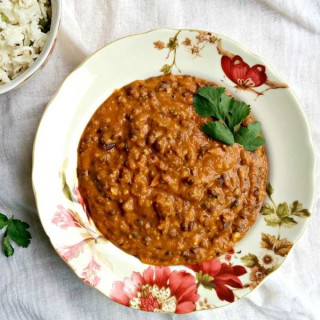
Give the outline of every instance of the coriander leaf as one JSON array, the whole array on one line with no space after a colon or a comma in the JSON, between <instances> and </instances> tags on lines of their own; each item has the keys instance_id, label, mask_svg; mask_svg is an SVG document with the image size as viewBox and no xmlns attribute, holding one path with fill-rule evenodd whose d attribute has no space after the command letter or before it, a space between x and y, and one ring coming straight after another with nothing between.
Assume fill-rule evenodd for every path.
<instances>
[{"instance_id":1,"label":"coriander leaf","mask_svg":"<svg viewBox=\"0 0 320 320\"><path fill-rule=\"evenodd\" d=\"M224 119L230 111L232 103L235 100L231 97L230 97L224 93L221 96L220 102L221 108L220 106L220 110L223 110L224 115L225 113Z\"/></svg>"},{"instance_id":2,"label":"coriander leaf","mask_svg":"<svg viewBox=\"0 0 320 320\"><path fill-rule=\"evenodd\" d=\"M217 121L213 122L208 122L205 124L201 126L201 130L206 134L211 137L215 139L225 143L229 145L233 145L234 143L234 138L232 132L223 124Z\"/></svg>"},{"instance_id":3,"label":"coriander leaf","mask_svg":"<svg viewBox=\"0 0 320 320\"><path fill-rule=\"evenodd\" d=\"M4 254L8 257L13 255L14 253L14 249L10 243L8 234L7 233L6 231L3 239L3 248Z\"/></svg>"},{"instance_id":4,"label":"coriander leaf","mask_svg":"<svg viewBox=\"0 0 320 320\"><path fill-rule=\"evenodd\" d=\"M236 101L234 98L230 97L224 93L225 88L219 88L211 86L207 86L199 89L193 100L193 104L197 113L204 117L213 117L214 121L211 123L209 122L201 127L202 131L213 138L229 145L233 145L235 141L243 146L246 150L251 151L255 150L266 142L260 133L262 125L258 122L255 122L248 125L248 127L240 127L241 124L250 113L250 106L243 102Z\"/></svg>"},{"instance_id":5,"label":"coriander leaf","mask_svg":"<svg viewBox=\"0 0 320 320\"><path fill-rule=\"evenodd\" d=\"M8 234L13 241L18 245L22 247L27 247L30 243L31 235L29 231L27 230L30 226L26 223L16 219L12 219L9 224L7 230Z\"/></svg>"},{"instance_id":6,"label":"coriander leaf","mask_svg":"<svg viewBox=\"0 0 320 320\"><path fill-rule=\"evenodd\" d=\"M38 25L39 23L40 30L44 33L48 33L50 30L51 20L49 17L48 20L47 20L43 18L44 19L40 19Z\"/></svg>"},{"instance_id":7,"label":"coriander leaf","mask_svg":"<svg viewBox=\"0 0 320 320\"><path fill-rule=\"evenodd\" d=\"M247 151L254 151L256 150L261 146L265 144L265 141L263 137L259 136L258 136L253 139L253 138L250 140L244 143L243 145Z\"/></svg>"},{"instance_id":8,"label":"coriander leaf","mask_svg":"<svg viewBox=\"0 0 320 320\"><path fill-rule=\"evenodd\" d=\"M8 224L9 219L4 215L5 214L0 213L0 229L1 229Z\"/></svg>"},{"instance_id":9,"label":"coriander leaf","mask_svg":"<svg viewBox=\"0 0 320 320\"><path fill-rule=\"evenodd\" d=\"M211 116L215 118L220 120L224 120L229 111L229 104L227 98L224 98L223 103L221 103L221 97L224 96L224 88L217 88L210 86L206 86L208 87L203 87L198 90L196 95L194 99L194 104L196 108L197 113L203 116Z\"/></svg>"},{"instance_id":10,"label":"coriander leaf","mask_svg":"<svg viewBox=\"0 0 320 320\"><path fill-rule=\"evenodd\" d=\"M225 89L221 87L206 86L199 89L198 88L197 94L205 98L210 101L213 105L217 105L220 103L221 95L224 93Z\"/></svg>"},{"instance_id":11,"label":"coriander leaf","mask_svg":"<svg viewBox=\"0 0 320 320\"><path fill-rule=\"evenodd\" d=\"M227 116L227 124L231 131L235 132L243 121L250 113L250 106L248 105L244 102L240 102L233 99L231 103L229 114Z\"/></svg>"},{"instance_id":12,"label":"coriander leaf","mask_svg":"<svg viewBox=\"0 0 320 320\"><path fill-rule=\"evenodd\" d=\"M216 117L216 111L214 107L210 102L210 101L203 97L198 95L196 95L193 100L193 105L194 103L195 110L200 116L205 117L213 116Z\"/></svg>"},{"instance_id":13,"label":"coriander leaf","mask_svg":"<svg viewBox=\"0 0 320 320\"><path fill-rule=\"evenodd\" d=\"M264 138L260 136L261 125L260 122L255 121L257 122L250 123L247 127L241 127L237 133L235 135L235 142L236 142L244 146L245 149L249 151L253 151L255 150L265 143L265 142Z\"/></svg>"}]
</instances>

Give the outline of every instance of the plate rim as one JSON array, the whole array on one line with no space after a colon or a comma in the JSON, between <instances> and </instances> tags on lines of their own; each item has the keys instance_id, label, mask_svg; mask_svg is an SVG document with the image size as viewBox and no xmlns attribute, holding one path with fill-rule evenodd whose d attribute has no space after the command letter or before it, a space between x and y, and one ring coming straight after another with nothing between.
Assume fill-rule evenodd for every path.
<instances>
[{"instance_id":1,"label":"plate rim","mask_svg":"<svg viewBox=\"0 0 320 320\"><path fill-rule=\"evenodd\" d=\"M32 188L35 200L37 211L41 225L50 241L50 244L56 253L60 258L76 275L83 283L97 290L106 297L112 301L119 304L108 296L98 288L88 283L79 277L78 276L74 267L63 259L54 246L49 235L47 233L39 209L35 178L35 161L37 150L37 143L41 127L46 116L47 112L52 105L55 99L65 85L87 62L95 57L101 51L113 44L124 39L138 36L142 36L150 33L157 32L191 31L204 32L210 32L215 35L220 36L228 40L251 56L262 62L283 82L288 83L265 59L253 52L235 40L223 34L212 31L208 31L200 29L182 28L157 28L142 32L129 34L125 36L116 39L99 48L83 60L61 83L45 108L39 122L36 132L33 145L32 154ZM310 172L312 172L312 191L310 211L313 212L315 204L317 181L316 183L317 161L317 154L314 141L308 119L302 105L294 91L293 91L290 85L287 89L293 98L303 119L306 126L304 129L308 136L308 141L306 141L310 149ZM296 245L301 239L310 221L309 218L303 225L303 227L295 240L291 249L278 268L268 275L252 290L243 295L233 302L218 306L212 309L204 310L196 310L183 314L191 314L202 311L212 310L228 306L241 300L249 295L258 288L284 264L288 259ZM136 309L138 311L146 313L150 313L150 311ZM173 314L169 312L162 312L165 314ZM122 305L125 307L132 309L131 307Z\"/></svg>"}]
</instances>

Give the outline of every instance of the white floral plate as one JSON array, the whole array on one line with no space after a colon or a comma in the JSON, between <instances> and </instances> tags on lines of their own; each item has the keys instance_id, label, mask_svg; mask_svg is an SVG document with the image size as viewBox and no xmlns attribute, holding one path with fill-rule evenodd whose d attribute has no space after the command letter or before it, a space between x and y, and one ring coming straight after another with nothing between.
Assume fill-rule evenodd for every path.
<instances>
[{"instance_id":1,"label":"white floral plate","mask_svg":"<svg viewBox=\"0 0 320 320\"><path fill-rule=\"evenodd\" d=\"M237 43L221 35L195 30L156 30L146 33L127 37L114 42L95 53L68 77L50 103L40 124L34 145L33 184L41 222L56 251L81 279L115 301L129 307L152 312L185 313L224 306L248 294L281 265L305 229L313 202L315 159L311 136L302 108L290 88L271 68L265 61L245 49ZM243 240L232 250L219 258L194 266L153 267L143 264L136 258L125 253L102 237L85 213L85 208L77 187L76 167L78 142L82 132L90 118L103 101L116 89L137 79L143 79L169 72L193 75L219 83L232 92L235 96L251 105L255 117L262 122L270 163L270 183L266 202L257 221Z\"/></svg>"}]
</instances>

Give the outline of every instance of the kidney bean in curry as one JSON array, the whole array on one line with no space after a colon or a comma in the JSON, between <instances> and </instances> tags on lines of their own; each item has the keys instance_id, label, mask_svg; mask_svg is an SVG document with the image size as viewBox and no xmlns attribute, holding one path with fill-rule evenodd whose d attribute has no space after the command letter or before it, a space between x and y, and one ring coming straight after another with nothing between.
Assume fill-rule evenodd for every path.
<instances>
[{"instance_id":1,"label":"kidney bean in curry","mask_svg":"<svg viewBox=\"0 0 320 320\"><path fill-rule=\"evenodd\" d=\"M82 135L78 149L78 169L79 189L83 197L89 214L96 226L105 237L118 247L148 264L159 265L194 264L219 256L233 247L247 232L256 219L266 194L266 187L268 171L267 160L263 146L253 152L247 151L240 145L229 146L208 137L200 130L200 126L207 120L196 114L193 105L193 97L199 87L216 84L195 77L184 75L165 75L144 80L135 81L114 92L98 109L92 117ZM254 121L251 114L246 121Z\"/></svg>"}]
</instances>

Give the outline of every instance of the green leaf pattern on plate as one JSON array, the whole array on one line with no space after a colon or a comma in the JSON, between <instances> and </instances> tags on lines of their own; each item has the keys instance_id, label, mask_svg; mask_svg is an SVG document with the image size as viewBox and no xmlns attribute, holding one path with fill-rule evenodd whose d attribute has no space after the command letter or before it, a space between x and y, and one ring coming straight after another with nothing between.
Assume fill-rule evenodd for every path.
<instances>
[{"instance_id":1,"label":"green leaf pattern on plate","mask_svg":"<svg viewBox=\"0 0 320 320\"><path fill-rule=\"evenodd\" d=\"M241 260L246 267L250 268L249 282L246 286L252 290L262 282L265 277L277 269L281 264L293 246L293 242L292 242L286 238L281 238L281 228L291 228L298 224L296 217L302 218L306 218L310 216L310 212L297 200L289 205L287 202L276 204L272 197L274 190L270 183L266 189L268 199L261 209L261 214L268 227L277 227L278 229L277 236L267 233L262 232L261 237L260 248L262 249L260 255L249 253L241 257Z\"/></svg>"},{"instance_id":2,"label":"green leaf pattern on plate","mask_svg":"<svg viewBox=\"0 0 320 320\"><path fill-rule=\"evenodd\" d=\"M271 184L268 184L267 189L267 195L269 199L269 203L264 204L261 209L261 212L267 225L273 227L279 227L278 234L278 239L280 239L280 233L282 227L286 228L290 228L296 225L298 222L295 217L306 218L310 216L308 209L303 208L303 205L297 200L290 204L289 206L287 202L276 204L272 197L273 191Z\"/></svg>"}]
</instances>

